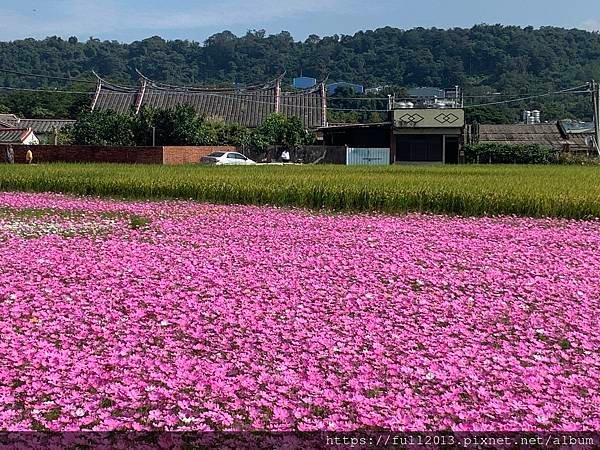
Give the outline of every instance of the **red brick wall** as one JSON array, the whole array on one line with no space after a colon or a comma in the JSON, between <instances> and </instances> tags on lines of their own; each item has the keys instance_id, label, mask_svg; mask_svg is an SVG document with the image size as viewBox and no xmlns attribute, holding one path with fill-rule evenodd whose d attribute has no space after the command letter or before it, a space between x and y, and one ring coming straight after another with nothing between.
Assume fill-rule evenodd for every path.
<instances>
[{"instance_id":1,"label":"red brick wall","mask_svg":"<svg viewBox=\"0 0 600 450\"><path fill-rule=\"evenodd\" d=\"M32 150L34 163L64 162L81 163L116 163L139 164L163 164L170 165L198 163L202 157L216 151L236 151L236 147L228 146L203 146L135 147L116 147L64 145L55 146L51 145L21 146L14 145L15 163L25 163L25 155L28 149ZM4 161L5 146L0 144L0 163Z\"/></svg>"},{"instance_id":2,"label":"red brick wall","mask_svg":"<svg viewBox=\"0 0 600 450\"><path fill-rule=\"evenodd\" d=\"M143 164L162 164L163 160L163 151L162 147L112 147L90 146L69 146L38 145L34 146L13 146L15 158L15 163L25 163L25 156L28 149L32 151L34 163L62 162L93 163L120 163ZM0 160L4 161L5 147L7 146L0 145Z\"/></svg>"},{"instance_id":3,"label":"red brick wall","mask_svg":"<svg viewBox=\"0 0 600 450\"><path fill-rule=\"evenodd\" d=\"M168 165L193 164L199 163L201 158L213 152L218 151L228 152L231 151L237 151L236 147L230 146L168 146L163 148L163 164Z\"/></svg>"}]
</instances>

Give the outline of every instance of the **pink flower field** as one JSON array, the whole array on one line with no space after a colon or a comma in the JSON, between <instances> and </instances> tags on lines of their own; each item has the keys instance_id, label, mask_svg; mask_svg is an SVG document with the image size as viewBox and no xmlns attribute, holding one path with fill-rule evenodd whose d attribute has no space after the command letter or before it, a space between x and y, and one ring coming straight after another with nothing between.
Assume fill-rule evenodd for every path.
<instances>
[{"instance_id":1,"label":"pink flower field","mask_svg":"<svg viewBox=\"0 0 600 450\"><path fill-rule=\"evenodd\" d=\"M218 206L188 202L123 202L45 194L0 193L0 429L5 430L320 430L345 431L376 427L403 431L448 430L595 430L600 429L600 222L510 218L457 218L415 215L401 217L333 215L266 207Z\"/></svg>"}]
</instances>

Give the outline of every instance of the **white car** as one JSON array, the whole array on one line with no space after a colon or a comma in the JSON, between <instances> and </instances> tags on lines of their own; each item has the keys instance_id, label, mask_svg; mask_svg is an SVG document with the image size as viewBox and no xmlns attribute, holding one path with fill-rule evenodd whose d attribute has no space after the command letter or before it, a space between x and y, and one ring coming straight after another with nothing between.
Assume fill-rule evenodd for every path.
<instances>
[{"instance_id":1,"label":"white car","mask_svg":"<svg viewBox=\"0 0 600 450\"><path fill-rule=\"evenodd\" d=\"M248 158L240 153L234 152L214 152L210 154L201 158L200 162L203 164L224 165L255 165L256 162Z\"/></svg>"}]
</instances>

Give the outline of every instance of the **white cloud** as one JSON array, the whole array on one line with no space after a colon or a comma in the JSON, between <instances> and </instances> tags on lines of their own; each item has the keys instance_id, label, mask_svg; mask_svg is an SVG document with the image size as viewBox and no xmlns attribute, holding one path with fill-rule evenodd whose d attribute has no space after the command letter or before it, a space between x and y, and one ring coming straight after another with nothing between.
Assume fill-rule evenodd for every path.
<instances>
[{"instance_id":1,"label":"white cloud","mask_svg":"<svg viewBox=\"0 0 600 450\"><path fill-rule=\"evenodd\" d=\"M582 23L582 28L589 31L600 31L600 19L588 19Z\"/></svg>"},{"instance_id":2,"label":"white cloud","mask_svg":"<svg viewBox=\"0 0 600 450\"><path fill-rule=\"evenodd\" d=\"M251 24L257 21L263 22L283 18L290 18L300 15L324 12L330 12L341 6L344 2L340 0L305 0L301 2L287 2L279 0L258 0L251 2L243 2L230 0L211 4L206 7L193 9L181 13L163 14L159 12L147 12L137 15L134 27L145 29L151 28L164 29L184 29L219 26L224 27L241 24Z\"/></svg>"}]
</instances>

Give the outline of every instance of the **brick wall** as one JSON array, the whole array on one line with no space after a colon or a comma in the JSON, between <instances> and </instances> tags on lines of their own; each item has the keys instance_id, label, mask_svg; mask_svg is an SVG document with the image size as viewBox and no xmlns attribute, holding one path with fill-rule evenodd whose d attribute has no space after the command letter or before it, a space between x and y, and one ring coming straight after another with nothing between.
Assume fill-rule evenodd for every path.
<instances>
[{"instance_id":1,"label":"brick wall","mask_svg":"<svg viewBox=\"0 0 600 450\"><path fill-rule=\"evenodd\" d=\"M170 165L199 163L201 157L216 151L236 151L235 147L202 146L158 147L105 147L101 146L53 145L19 146L14 145L15 163L22 164L26 163L25 156L28 149L32 150L34 163L66 162L71 163L113 163L136 164L166 164ZM0 163L4 161L6 145L0 145Z\"/></svg>"},{"instance_id":2,"label":"brick wall","mask_svg":"<svg viewBox=\"0 0 600 450\"><path fill-rule=\"evenodd\" d=\"M236 147L230 146L165 146L163 149L163 164L168 165L193 164L199 163L201 158L213 152L219 151L226 152L233 152L237 151Z\"/></svg>"},{"instance_id":3,"label":"brick wall","mask_svg":"<svg viewBox=\"0 0 600 450\"><path fill-rule=\"evenodd\" d=\"M141 164L162 164L163 154L162 147L113 147L91 146L69 146L37 145L35 146L13 146L15 158L15 163L25 163L25 156L28 149L32 151L34 163L64 162L83 163L118 163ZM0 152L1 160L3 160L6 146L0 144Z\"/></svg>"},{"instance_id":4,"label":"brick wall","mask_svg":"<svg viewBox=\"0 0 600 450\"><path fill-rule=\"evenodd\" d=\"M28 148L32 150L34 163L64 162L73 163L109 163L174 165L199 163L202 157L216 151L238 151L234 146L180 146L150 147L122 147L42 145L30 146L13 146L16 163L21 164L25 163L25 155ZM345 164L346 150L344 146L303 146L296 149L290 149L290 155L293 162L331 164ZM267 161L278 161L284 147L272 147L267 152L249 151L245 152L246 156L258 162ZM0 163L4 162L5 145L0 144Z\"/></svg>"}]
</instances>

